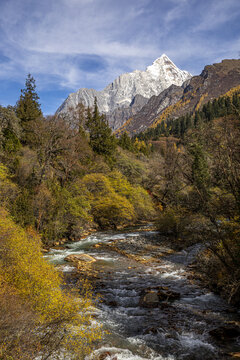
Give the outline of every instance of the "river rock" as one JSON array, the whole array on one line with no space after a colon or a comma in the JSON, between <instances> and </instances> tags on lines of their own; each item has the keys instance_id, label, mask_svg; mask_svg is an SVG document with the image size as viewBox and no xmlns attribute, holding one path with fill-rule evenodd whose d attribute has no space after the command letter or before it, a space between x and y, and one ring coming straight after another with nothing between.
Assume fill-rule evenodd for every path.
<instances>
[{"instance_id":1,"label":"river rock","mask_svg":"<svg viewBox=\"0 0 240 360\"><path fill-rule=\"evenodd\" d=\"M71 254L73 255L69 255L64 258L65 261L76 263L82 262L84 263L88 263L95 262L96 260L96 259L89 255L85 254Z\"/></svg>"},{"instance_id":2,"label":"river rock","mask_svg":"<svg viewBox=\"0 0 240 360\"><path fill-rule=\"evenodd\" d=\"M148 292L144 293L140 296L139 305L139 306L144 307L150 308L154 308L159 306L159 299L158 294L154 291L146 291Z\"/></svg>"},{"instance_id":3,"label":"river rock","mask_svg":"<svg viewBox=\"0 0 240 360\"><path fill-rule=\"evenodd\" d=\"M104 303L109 306L112 307L117 307L118 304L117 303L115 300L110 300L104 299Z\"/></svg>"},{"instance_id":4,"label":"river rock","mask_svg":"<svg viewBox=\"0 0 240 360\"><path fill-rule=\"evenodd\" d=\"M229 354L231 357L236 358L240 358L240 352L234 352L233 354L233 352Z\"/></svg>"},{"instance_id":5,"label":"river rock","mask_svg":"<svg viewBox=\"0 0 240 360\"><path fill-rule=\"evenodd\" d=\"M65 246L64 246L60 244L61 245L54 245L54 249L57 250L65 250Z\"/></svg>"},{"instance_id":6,"label":"river rock","mask_svg":"<svg viewBox=\"0 0 240 360\"><path fill-rule=\"evenodd\" d=\"M118 360L117 357L118 356L111 357L114 355L112 354L108 351L105 351L103 352L97 356L98 357L93 359L98 360L105 360L109 359L114 360Z\"/></svg>"},{"instance_id":7,"label":"river rock","mask_svg":"<svg viewBox=\"0 0 240 360\"><path fill-rule=\"evenodd\" d=\"M209 331L209 334L217 340L227 340L235 338L239 336L240 334L240 328L237 326L220 326L220 327L213 329Z\"/></svg>"},{"instance_id":8,"label":"river rock","mask_svg":"<svg viewBox=\"0 0 240 360\"><path fill-rule=\"evenodd\" d=\"M162 301L171 301L178 300L180 297L180 293L170 290L169 289L165 291L166 290L163 290L159 289L157 295L158 293L159 300Z\"/></svg>"},{"instance_id":9,"label":"river rock","mask_svg":"<svg viewBox=\"0 0 240 360\"><path fill-rule=\"evenodd\" d=\"M140 294L139 306L143 307L154 308L160 306L164 301L165 305L168 301L173 301L179 299L180 297L180 293L170 290L166 287L157 287L159 288L154 288L152 289L148 288L142 291Z\"/></svg>"},{"instance_id":10,"label":"river rock","mask_svg":"<svg viewBox=\"0 0 240 360\"><path fill-rule=\"evenodd\" d=\"M161 305L161 309L164 309L162 310L167 309L168 309L172 307L168 302L161 302L160 307Z\"/></svg>"},{"instance_id":11,"label":"river rock","mask_svg":"<svg viewBox=\"0 0 240 360\"><path fill-rule=\"evenodd\" d=\"M97 360L104 360L108 358L110 358L111 354L111 353L107 351L102 353L98 356Z\"/></svg>"},{"instance_id":12,"label":"river rock","mask_svg":"<svg viewBox=\"0 0 240 360\"><path fill-rule=\"evenodd\" d=\"M158 332L158 328L154 327L150 327L150 328L145 329L143 333L144 335L151 334L157 334Z\"/></svg>"}]
</instances>

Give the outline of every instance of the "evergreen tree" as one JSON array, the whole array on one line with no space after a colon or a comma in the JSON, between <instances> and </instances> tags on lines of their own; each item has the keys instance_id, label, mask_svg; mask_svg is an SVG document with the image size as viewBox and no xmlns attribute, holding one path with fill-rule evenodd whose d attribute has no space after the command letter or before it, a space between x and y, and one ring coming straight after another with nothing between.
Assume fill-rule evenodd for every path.
<instances>
[{"instance_id":1,"label":"evergreen tree","mask_svg":"<svg viewBox=\"0 0 240 360\"><path fill-rule=\"evenodd\" d=\"M193 125L193 121L191 115L188 113L186 116L186 130L192 127Z\"/></svg>"},{"instance_id":2,"label":"evergreen tree","mask_svg":"<svg viewBox=\"0 0 240 360\"><path fill-rule=\"evenodd\" d=\"M186 124L186 117L182 117L180 123L180 132L181 136L183 136L185 132L187 127Z\"/></svg>"},{"instance_id":3,"label":"evergreen tree","mask_svg":"<svg viewBox=\"0 0 240 360\"><path fill-rule=\"evenodd\" d=\"M131 151L133 151L133 143L130 137L127 132L124 132L121 136L119 140L119 145L124 149Z\"/></svg>"},{"instance_id":4,"label":"evergreen tree","mask_svg":"<svg viewBox=\"0 0 240 360\"><path fill-rule=\"evenodd\" d=\"M35 90L36 88L35 79L30 75L32 74L28 74L25 84L25 88L21 90L21 94L19 99L16 105L16 114L20 120L23 127L24 128L27 123L33 120L35 120L42 115L42 113L39 102L38 103L39 97Z\"/></svg>"},{"instance_id":5,"label":"evergreen tree","mask_svg":"<svg viewBox=\"0 0 240 360\"><path fill-rule=\"evenodd\" d=\"M2 147L6 153L13 153L17 151L20 147L20 141L19 141L21 134L21 128L19 124L19 120L16 115L14 111L11 107L3 108L5 107L0 106L0 142L1 146L0 147Z\"/></svg>"},{"instance_id":6,"label":"evergreen tree","mask_svg":"<svg viewBox=\"0 0 240 360\"><path fill-rule=\"evenodd\" d=\"M89 131L90 141L90 146L92 147L93 151L99 154L104 156L110 160L112 160L116 149L117 144L116 139L111 130L106 119L105 115L100 115L97 104L96 97L95 100L93 113L92 115L89 108L87 114L87 120L86 125Z\"/></svg>"},{"instance_id":7,"label":"evergreen tree","mask_svg":"<svg viewBox=\"0 0 240 360\"><path fill-rule=\"evenodd\" d=\"M237 93L233 95L233 99L232 100L233 104L237 109L240 108L240 98L239 93L238 95Z\"/></svg>"},{"instance_id":8,"label":"evergreen tree","mask_svg":"<svg viewBox=\"0 0 240 360\"><path fill-rule=\"evenodd\" d=\"M226 107L227 111L227 114L231 114L233 111L231 98L230 97L226 97L225 100Z\"/></svg>"},{"instance_id":9,"label":"evergreen tree","mask_svg":"<svg viewBox=\"0 0 240 360\"><path fill-rule=\"evenodd\" d=\"M219 115L219 107L218 100L216 99L214 99L212 104L213 106L213 111L214 117L218 117Z\"/></svg>"},{"instance_id":10,"label":"evergreen tree","mask_svg":"<svg viewBox=\"0 0 240 360\"><path fill-rule=\"evenodd\" d=\"M199 124L200 126L201 120L202 120L200 115L199 112L196 112L195 114L194 121L194 125L196 128Z\"/></svg>"},{"instance_id":11,"label":"evergreen tree","mask_svg":"<svg viewBox=\"0 0 240 360\"><path fill-rule=\"evenodd\" d=\"M174 135L177 135L175 136L180 137L181 128L180 119L178 119L180 118L176 119L172 126Z\"/></svg>"},{"instance_id":12,"label":"evergreen tree","mask_svg":"<svg viewBox=\"0 0 240 360\"><path fill-rule=\"evenodd\" d=\"M209 173L209 169L206 157L206 155L201 144L195 143L197 144L192 144L190 149L190 153L193 159L192 166L192 175L193 183L200 191L204 191L206 193L209 186L210 177Z\"/></svg>"}]
</instances>

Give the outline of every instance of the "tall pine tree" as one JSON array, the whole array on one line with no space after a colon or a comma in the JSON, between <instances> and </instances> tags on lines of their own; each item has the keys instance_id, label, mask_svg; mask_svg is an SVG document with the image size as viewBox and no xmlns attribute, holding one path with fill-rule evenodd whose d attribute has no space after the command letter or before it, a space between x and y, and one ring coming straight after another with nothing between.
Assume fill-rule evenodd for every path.
<instances>
[{"instance_id":1,"label":"tall pine tree","mask_svg":"<svg viewBox=\"0 0 240 360\"><path fill-rule=\"evenodd\" d=\"M124 149L131 151L133 151L134 145L133 147L133 143L130 137L126 131L120 136L120 137L118 142L120 146Z\"/></svg>"},{"instance_id":2,"label":"tall pine tree","mask_svg":"<svg viewBox=\"0 0 240 360\"><path fill-rule=\"evenodd\" d=\"M36 88L35 79L30 75L32 74L28 74L25 84L25 88L21 90L21 94L19 99L16 105L16 114L20 120L23 126L30 121L37 119L38 117L42 115L42 113L39 102L38 103L39 97L35 90Z\"/></svg>"},{"instance_id":3,"label":"tall pine tree","mask_svg":"<svg viewBox=\"0 0 240 360\"><path fill-rule=\"evenodd\" d=\"M93 151L97 153L106 157L107 158L112 160L115 152L117 143L116 144L116 139L111 130L106 119L105 115L100 115L97 104L97 101L95 97L94 109L92 114L89 108L87 114L87 120L86 125L89 131L90 141L90 146L92 147Z\"/></svg>"}]
</instances>

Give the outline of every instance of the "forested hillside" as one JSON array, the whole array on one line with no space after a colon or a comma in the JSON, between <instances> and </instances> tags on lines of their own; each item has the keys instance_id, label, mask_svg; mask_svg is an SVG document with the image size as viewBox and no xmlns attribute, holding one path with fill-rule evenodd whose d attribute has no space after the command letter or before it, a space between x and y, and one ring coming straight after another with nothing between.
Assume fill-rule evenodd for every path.
<instances>
[{"instance_id":1,"label":"forested hillside","mask_svg":"<svg viewBox=\"0 0 240 360\"><path fill-rule=\"evenodd\" d=\"M225 94L225 95L208 102L200 108L199 107L193 111L188 113L184 116L179 117L175 119L170 118L166 120L162 119L157 126L149 128L148 130L137 135L134 137L142 140L156 140L160 138L158 137L173 135L171 136L182 137L189 130L195 128L201 127L205 123L211 122L212 120L217 118L222 117L229 115L239 115L240 111L240 89L238 86Z\"/></svg>"}]
</instances>

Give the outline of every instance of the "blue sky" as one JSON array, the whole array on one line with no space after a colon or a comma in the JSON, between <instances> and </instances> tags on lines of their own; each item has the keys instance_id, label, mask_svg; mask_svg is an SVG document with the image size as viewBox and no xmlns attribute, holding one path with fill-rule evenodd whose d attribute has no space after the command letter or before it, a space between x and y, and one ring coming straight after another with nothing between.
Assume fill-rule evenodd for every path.
<instances>
[{"instance_id":1,"label":"blue sky","mask_svg":"<svg viewBox=\"0 0 240 360\"><path fill-rule=\"evenodd\" d=\"M136 69L143 70L164 53L179 67L194 74L199 74L205 65L220 61L225 58L240 58L240 0L49 0L0 0L0 104L5 106L9 104L14 105L18 99L28 73L32 74L36 80L37 88L43 112L47 114L54 113L69 93L82 87L93 88L100 90L122 73Z\"/></svg>"}]
</instances>

